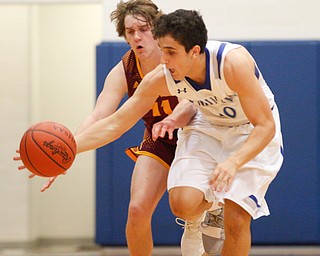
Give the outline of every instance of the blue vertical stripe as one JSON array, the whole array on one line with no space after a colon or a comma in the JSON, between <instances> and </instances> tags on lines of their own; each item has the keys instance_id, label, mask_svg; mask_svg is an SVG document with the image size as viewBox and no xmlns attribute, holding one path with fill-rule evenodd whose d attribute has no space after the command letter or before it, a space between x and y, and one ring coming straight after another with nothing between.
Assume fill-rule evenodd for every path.
<instances>
[{"instance_id":1,"label":"blue vertical stripe","mask_svg":"<svg viewBox=\"0 0 320 256\"><path fill-rule=\"evenodd\" d=\"M260 74L258 69L256 65L255 66L255 75L257 78L258 80L260 75Z\"/></svg>"},{"instance_id":2,"label":"blue vertical stripe","mask_svg":"<svg viewBox=\"0 0 320 256\"><path fill-rule=\"evenodd\" d=\"M253 195L249 196L249 198L250 198L255 202L257 207L259 208L262 206L260 205L259 204L257 198Z\"/></svg>"},{"instance_id":3,"label":"blue vertical stripe","mask_svg":"<svg viewBox=\"0 0 320 256\"><path fill-rule=\"evenodd\" d=\"M218 50L217 57L218 69L218 73L219 79L221 79L221 75L220 71L221 73L220 69L221 61L223 52L226 45L226 43L222 43L219 48Z\"/></svg>"}]
</instances>

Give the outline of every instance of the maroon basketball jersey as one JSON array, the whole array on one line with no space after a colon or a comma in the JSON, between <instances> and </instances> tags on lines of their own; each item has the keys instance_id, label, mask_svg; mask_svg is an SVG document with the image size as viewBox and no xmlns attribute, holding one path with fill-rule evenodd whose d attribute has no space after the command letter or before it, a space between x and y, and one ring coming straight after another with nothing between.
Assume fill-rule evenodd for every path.
<instances>
[{"instance_id":1,"label":"maroon basketball jersey","mask_svg":"<svg viewBox=\"0 0 320 256\"><path fill-rule=\"evenodd\" d=\"M145 124L148 129L152 129L153 124L158 122L162 120L170 114L171 114L173 110L178 103L178 100L176 96L169 96L165 97L158 97L152 108L146 113L142 119L145 121ZM139 62L134 53L133 50L130 50L123 56L122 60L124 67L127 82L128 86L128 96L131 97L139 85L143 77L140 67Z\"/></svg>"},{"instance_id":2,"label":"maroon basketball jersey","mask_svg":"<svg viewBox=\"0 0 320 256\"><path fill-rule=\"evenodd\" d=\"M162 120L166 117L171 114L173 110L178 103L178 100L176 96L168 96L166 97L158 97L152 108L142 118L144 121L146 128L143 141L140 146L138 150L135 149L133 153L136 155L142 154L147 155L150 155L143 152L148 152L163 160L169 167L174 157L174 153L177 139L177 135L176 131L175 131L173 140L169 140L167 135L163 138L158 138L156 142L153 141L151 137L152 129L152 125ZM131 49L122 57L128 88L128 96L131 97L139 85L143 77L141 70L139 61L136 57L132 49Z\"/></svg>"}]
</instances>

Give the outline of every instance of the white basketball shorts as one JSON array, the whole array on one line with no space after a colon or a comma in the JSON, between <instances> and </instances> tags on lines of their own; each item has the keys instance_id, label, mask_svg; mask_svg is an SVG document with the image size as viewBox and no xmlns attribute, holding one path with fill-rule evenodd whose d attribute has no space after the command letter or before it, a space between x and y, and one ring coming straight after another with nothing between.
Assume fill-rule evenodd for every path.
<instances>
[{"instance_id":1,"label":"white basketball shorts","mask_svg":"<svg viewBox=\"0 0 320 256\"><path fill-rule=\"evenodd\" d=\"M225 199L231 200L239 205L249 213L253 219L269 215L269 210L265 199L265 195L270 184L277 174L283 162L282 139L278 109L274 106L273 113L277 128L276 133L273 139L264 150L253 159L241 167L237 172L232 185L228 192L219 192L213 191L209 185L209 180L217 164L223 161L231 154L239 149L245 142L253 128L252 124L246 124L233 127L216 126L204 119L200 111L199 111L191 123L179 131L177 148L175 158L170 169L168 179L168 191L174 187L185 186L193 187L202 191L207 201L224 204Z\"/></svg>"}]
</instances>

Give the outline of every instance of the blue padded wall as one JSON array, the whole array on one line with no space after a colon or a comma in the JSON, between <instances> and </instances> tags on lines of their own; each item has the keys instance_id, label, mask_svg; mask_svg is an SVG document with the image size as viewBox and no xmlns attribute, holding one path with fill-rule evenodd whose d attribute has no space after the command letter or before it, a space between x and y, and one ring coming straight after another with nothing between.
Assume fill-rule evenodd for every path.
<instances>
[{"instance_id":1,"label":"blue padded wall","mask_svg":"<svg viewBox=\"0 0 320 256\"><path fill-rule=\"evenodd\" d=\"M285 149L285 161L279 174L271 185L267 195L267 199L271 213L270 217L264 217L252 222L252 238L254 244L320 244L320 191L319 166L320 162L318 105L320 78L320 41L248 41L241 42L254 56L265 78L275 95L281 115ZM96 164L97 169L96 200L96 243L103 245L125 245L125 226L129 196L131 174L134 164L124 153L125 148L139 143L141 139L143 126L142 121L118 140L113 143L98 150ZM179 245L182 230L174 223L174 217L170 211L166 194L161 201L153 219L154 241L156 245ZM124 52L128 49L128 45L124 43L104 42L97 46L97 95L101 91L105 77L113 66L119 61Z\"/></svg>"},{"instance_id":2,"label":"blue padded wall","mask_svg":"<svg viewBox=\"0 0 320 256\"><path fill-rule=\"evenodd\" d=\"M280 111L284 141L284 152L285 160L279 175L271 185L267 198L271 212L270 216L253 222L253 240L257 243L309 244L320 244L320 211L319 148L319 105L317 101L319 96L320 58L320 43L316 41L306 41L288 42L252 42L251 51L275 95Z\"/></svg>"}]
</instances>

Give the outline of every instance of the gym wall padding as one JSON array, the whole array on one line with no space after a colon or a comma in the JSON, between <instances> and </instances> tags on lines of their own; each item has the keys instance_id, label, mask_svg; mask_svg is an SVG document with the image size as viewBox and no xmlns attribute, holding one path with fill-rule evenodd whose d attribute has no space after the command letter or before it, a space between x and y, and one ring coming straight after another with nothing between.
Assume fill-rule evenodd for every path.
<instances>
[{"instance_id":1,"label":"gym wall padding","mask_svg":"<svg viewBox=\"0 0 320 256\"><path fill-rule=\"evenodd\" d=\"M284 143L284 163L278 175L270 187L266 197L271 211L271 216L261 218L252 222L252 236L253 244L320 244L320 160L319 135L320 131L319 106L318 102L320 82L320 41L247 41L239 42L248 49L257 61L258 65L275 96L280 111ZM103 245L125 245L125 227L130 189L130 181L134 163L124 153L125 148L138 144L142 137L143 123L139 122L136 126L116 141L96 151L96 243ZM179 245L182 230L175 222L175 218L170 211L166 194L157 209L153 219L154 241L156 245ZM97 96L101 91L105 77L114 65L118 62L125 51L129 49L127 43L113 42L102 42L97 48Z\"/></svg>"}]
</instances>

